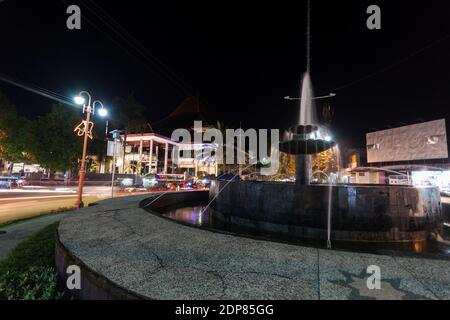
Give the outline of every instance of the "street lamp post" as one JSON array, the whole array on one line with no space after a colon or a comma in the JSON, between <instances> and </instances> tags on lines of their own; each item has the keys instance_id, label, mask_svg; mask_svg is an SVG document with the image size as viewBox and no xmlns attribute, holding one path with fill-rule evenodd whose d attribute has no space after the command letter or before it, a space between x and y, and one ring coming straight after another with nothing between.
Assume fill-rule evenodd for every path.
<instances>
[{"instance_id":1,"label":"street lamp post","mask_svg":"<svg viewBox=\"0 0 450 320\"><path fill-rule=\"evenodd\" d=\"M83 113L86 113L86 118L84 121L84 139L82 156L80 168L79 173L79 180L77 194L77 200L75 203L75 208L83 208L84 204L82 200L83 189L86 169L86 158L88 139L90 135L92 128L90 128L91 124L91 114L95 116L95 107L98 103L101 107L99 114L105 117L107 112L103 105L101 101L96 100L91 105L92 98L89 92L83 91L74 99L76 103L83 106ZM87 105L86 100L83 96L88 96Z\"/></svg>"},{"instance_id":2,"label":"street lamp post","mask_svg":"<svg viewBox=\"0 0 450 320\"><path fill-rule=\"evenodd\" d=\"M115 175L116 165L117 149L116 151L117 143L118 141L122 141L121 135L122 131L118 130L114 130L111 132L113 139L113 166L111 184L111 198L114 198L114 185Z\"/></svg>"}]
</instances>

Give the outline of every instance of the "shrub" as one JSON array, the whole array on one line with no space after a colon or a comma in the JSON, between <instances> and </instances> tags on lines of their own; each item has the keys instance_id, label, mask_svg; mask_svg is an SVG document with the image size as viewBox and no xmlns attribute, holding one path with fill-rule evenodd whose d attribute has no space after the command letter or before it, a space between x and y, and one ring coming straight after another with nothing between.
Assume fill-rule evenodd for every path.
<instances>
[{"instance_id":1,"label":"shrub","mask_svg":"<svg viewBox=\"0 0 450 320\"><path fill-rule=\"evenodd\" d=\"M54 223L36 232L27 239L19 244L5 259L0 262L0 299L15 300L50 300L63 298L63 295L57 292L57 276L54 265L54 256L56 233L58 223Z\"/></svg>"},{"instance_id":2,"label":"shrub","mask_svg":"<svg viewBox=\"0 0 450 320\"><path fill-rule=\"evenodd\" d=\"M50 267L39 267L33 266L24 271L11 270L0 276L0 295L2 299L11 300L49 300L62 298L62 295L57 293L57 277L54 268Z\"/></svg>"}]
</instances>

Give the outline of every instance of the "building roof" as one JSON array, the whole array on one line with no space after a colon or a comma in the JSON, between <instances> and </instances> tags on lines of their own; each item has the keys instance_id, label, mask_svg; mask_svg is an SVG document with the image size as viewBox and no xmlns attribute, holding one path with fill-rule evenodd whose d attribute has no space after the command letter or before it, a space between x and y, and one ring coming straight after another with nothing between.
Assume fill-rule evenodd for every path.
<instances>
[{"instance_id":1,"label":"building roof","mask_svg":"<svg viewBox=\"0 0 450 320\"><path fill-rule=\"evenodd\" d=\"M393 171L391 172L400 171L443 171L450 170L450 163L441 163L419 164L407 164L395 165L376 167L378 166L364 166L351 169L350 171L355 172L365 172L372 171L370 172L385 171Z\"/></svg>"},{"instance_id":2,"label":"building roof","mask_svg":"<svg viewBox=\"0 0 450 320\"><path fill-rule=\"evenodd\" d=\"M207 119L208 115L206 110L204 106L201 102L198 96L187 97L168 117L154 123L153 126L154 130L159 133L170 137L173 131L174 130L179 128L191 130L194 125L194 121L202 121L203 127L208 127L210 126Z\"/></svg>"}]
</instances>

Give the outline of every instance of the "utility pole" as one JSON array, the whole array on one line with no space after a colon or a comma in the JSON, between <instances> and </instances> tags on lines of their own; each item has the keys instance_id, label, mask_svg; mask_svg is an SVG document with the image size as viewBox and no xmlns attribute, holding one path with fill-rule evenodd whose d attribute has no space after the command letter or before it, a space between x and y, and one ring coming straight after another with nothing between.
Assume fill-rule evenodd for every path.
<instances>
[{"instance_id":1,"label":"utility pole","mask_svg":"<svg viewBox=\"0 0 450 320\"><path fill-rule=\"evenodd\" d=\"M121 131L117 130L115 130L111 132L111 133L113 137L113 143L114 141L113 148L113 164L112 168L113 168L112 172L111 189L111 198L114 198L114 188L115 174L116 168L117 146L117 142L120 141L121 141Z\"/></svg>"},{"instance_id":2,"label":"utility pole","mask_svg":"<svg viewBox=\"0 0 450 320\"><path fill-rule=\"evenodd\" d=\"M307 72L310 73L311 69L311 0L308 0L307 9L307 44L306 49L307 47Z\"/></svg>"}]
</instances>

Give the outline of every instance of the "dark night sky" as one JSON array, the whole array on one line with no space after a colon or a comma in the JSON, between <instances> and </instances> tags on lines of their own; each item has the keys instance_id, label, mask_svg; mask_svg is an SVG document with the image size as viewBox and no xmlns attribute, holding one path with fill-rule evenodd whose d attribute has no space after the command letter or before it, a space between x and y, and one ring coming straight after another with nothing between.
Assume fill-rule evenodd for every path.
<instances>
[{"instance_id":1,"label":"dark night sky","mask_svg":"<svg viewBox=\"0 0 450 320\"><path fill-rule=\"evenodd\" d=\"M301 75L305 70L305 1L254 1L244 5L242 1L162 1L158 4L153 1L95 1L96 6L89 0L70 2L81 6L83 19L82 31L66 30L66 3L61 1L2 0L0 4L0 72L23 82L31 83L70 97L82 89L87 89L107 103L117 96L126 97L131 91L148 109L148 120L153 122L167 115L189 94L199 94L213 116L235 126L242 120L244 127L265 128L286 128L297 120L298 105L282 100L285 95L298 96ZM419 119L432 120L448 116L450 104L450 6L441 0L417 1L312 1L312 78L318 95L334 91L339 95L331 101L335 112L333 127L339 142L363 147L366 132L374 128L383 129L390 125L396 126L401 122L412 123ZM5 92L23 115L34 117L50 110L51 101L0 82L0 91ZM105 24L100 18L106 18L100 6L145 47L147 59ZM371 4L378 4L382 10L382 31L371 31L366 28L366 8ZM152 56L163 62L184 83L183 89L165 76L160 67L155 67ZM375 72L374 76L339 90L333 90ZM393 64L385 72L375 73ZM100 17L94 15L89 8L94 9Z\"/></svg>"}]
</instances>

